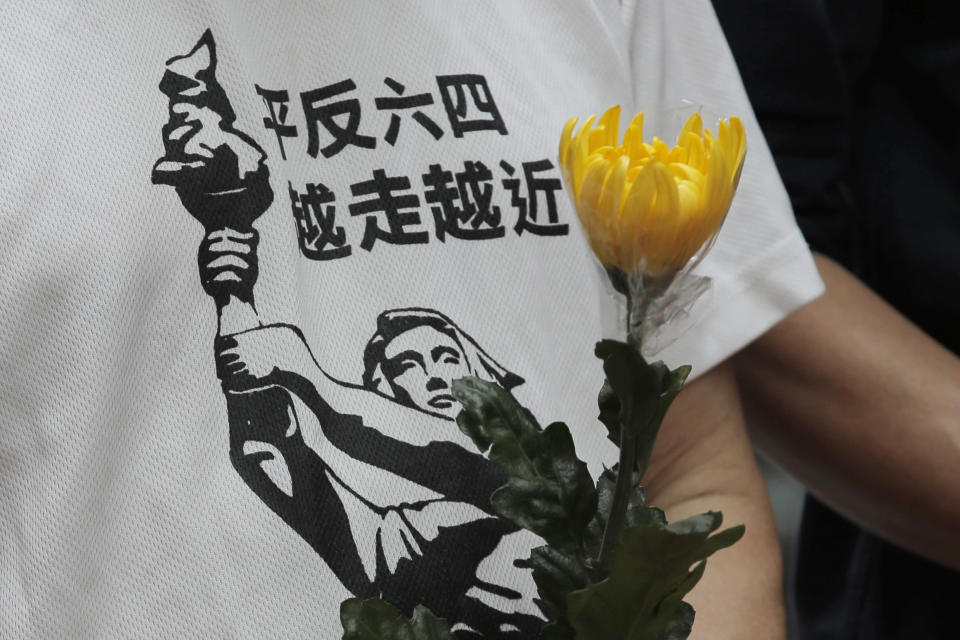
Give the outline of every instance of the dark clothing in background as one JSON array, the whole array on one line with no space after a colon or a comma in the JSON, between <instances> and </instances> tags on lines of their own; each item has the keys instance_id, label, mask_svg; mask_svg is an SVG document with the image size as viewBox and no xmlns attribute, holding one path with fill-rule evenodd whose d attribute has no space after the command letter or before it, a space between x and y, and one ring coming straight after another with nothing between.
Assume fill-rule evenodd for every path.
<instances>
[{"instance_id":1,"label":"dark clothing in background","mask_svg":"<svg viewBox=\"0 0 960 640\"><path fill-rule=\"evenodd\" d=\"M960 353L960 23L950 16L952 3L923 0L902 3L878 0L713 0L760 122L792 200L801 227L812 248L842 263L917 325L955 353ZM895 547L861 529L808 496L802 524L791 605L802 640L881 639L935 640L960 637L956 608L960 602L960 574Z\"/></svg>"}]
</instances>

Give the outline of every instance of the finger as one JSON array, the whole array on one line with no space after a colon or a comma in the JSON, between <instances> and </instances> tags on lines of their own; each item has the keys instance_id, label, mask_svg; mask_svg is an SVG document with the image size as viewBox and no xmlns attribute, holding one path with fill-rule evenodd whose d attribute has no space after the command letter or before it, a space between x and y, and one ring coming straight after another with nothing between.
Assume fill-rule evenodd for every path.
<instances>
[{"instance_id":1,"label":"finger","mask_svg":"<svg viewBox=\"0 0 960 640\"><path fill-rule=\"evenodd\" d=\"M212 231L204 238L205 246L214 251L233 251L237 253L248 253L256 248L258 237L256 231L244 232L225 228Z\"/></svg>"},{"instance_id":2,"label":"finger","mask_svg":"<svg viewBox=\"0 0 960 640\"><path fill-rule=\"evenodd\" d=\"M234 254L221 254L208 263L207 267L209 270L218 272L227 270L234 271L240 270L243 271L250 269L250 263L242 257Z\"/></svg>"},{"instance_id":3,"label":"finger","mask_svg":"<svg viewBox=\"0 0 960 640\"><path fill-rule=\"evenodd\" d=\"M255 264L257 259L256 242L246 243L208 237L202 243L198 255L198 259L202 268L209 268L214 261L226 255L230 255L245 264ZM216 236L218 232L213 232L210 236Z\"/></svg>"},{"instance_id":4,"label":"finger","mask_svg":"<svg viewBox=\"0 0 960 640\"><path fill-rule=\"evenodd\" d=\"M232 336L217 336L214 341L214 345L216 353L235 353L239 345L236 339Z\"/></svg>"},{"instance_id":5,"label":"finger","mask_svg":"<svg viewBox=\"0 0 960 640\"><path fill-rule=\"evenodd\" d=\"M245 266L232 263L232 260L229 260L218 263L218 267L212 268L209 266L205 267L202 274L202 278L206 281L217 279L222 274L226 273L233 274L237 276L248 277L248 275L255 271L255 267L248 264Z\"/></svg>"},{"instance_id":6,"label":"finger","mask_svg":"<svg viewBox=\"0 0 960 640\"><path fill-rule=\"evenodd\" d=\"M242 361L235 353L230 355L220 355L218 358L218 362L224 366L229 366Z\"/></svg>"},{"instance_id":7,"label":"finger","mask_svg":"<svg viewBox=\"0 0 960 640\"><path fill-rule=\"evenodd\" d=\"M225 253L231 253L239 255L248 255L254 252L256 248L256 243L251 242L247 243L231 240L221 239L210 242L205 247L207 251L220 254Z\"/></svg>"},{"instance_id":8,"label":"finger","mask_svg":"<svg viewBox=\"0 0 960 640\"><path fill-rule=\"evenodd\" d=\"M222 272L208 278L204 283L206 285L214 283L227 283L231 282L236 283L242 283L243 279L235 271L225 271L227 272Z\"/></svg>"},{"instance_id":9,"label":"finger","mask_svg":"<svg viewBox=\"0 0 960 640\"><path fill-rule=\"evenodd\" d=\"M240 266L233 264L226 264L214 269L206 267L201 267L201 282L205 288L210 292L212 287L214 287L213 291L223 290L223 286L230 287L233 283L242 287L252 283L252 281L256 279L257 269L256 265ZM228 263L234 262L231 260L224 261Z\"/></svg>"},{"instance_id":10,"label":"finger","mask_svg":"<svg viewBox=\"0 0 960 640\"><path fill-rule=\"evenodd\" d=\"M250 229L246 231L242 231L227 227L213 231L208 234L208 238L220 240L233 240L246 243L253 241L254 243L258 238L258 232L254 229Z\"/></svg>"}]
</instances>

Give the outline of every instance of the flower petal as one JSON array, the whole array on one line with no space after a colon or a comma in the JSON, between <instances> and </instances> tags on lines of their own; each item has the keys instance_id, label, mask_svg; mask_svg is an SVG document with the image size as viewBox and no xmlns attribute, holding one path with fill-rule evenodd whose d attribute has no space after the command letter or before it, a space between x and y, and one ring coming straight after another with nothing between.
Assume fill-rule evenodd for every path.
<instances>
[{"instance_id":1,"label":"flower petal","mask_svg":"<svg viewBox=\"0 0 960 640\"><path fill-rule=\"evenodd\" d=\"M728 171L728 166L723 151L718 142L714 142L709 137L710 144L710 165L706 175L706 180L704 188L704 208L707 214L703 223L708 234L712 234L719 226L725 216L729 206L732 195L731 184L731 177Z\"/></svg>"},{"instance_id":2,"label":"flower petal","mask_svg":"<svg viewBox=\"0 0 960 640\"><path fill-rule=\"evenodd\" d=\"M627 129L624 135L622 145L622 150L624 154L631 158L631 165L636 165L640 160L648 155L645 148L642 138L642 127L631 124Z\"/></svg>"},{"instance_id":3,"label":"flower petal","mask_svg":"<svg viewBox=\"0 0 960 640\"><path fill-rule=\"evenodd\" d=\"M648 223L652 214L656 187L653 167L658 163L654 161L641 168L633 182L625 199L617 225L621 241L621 269L626 273L631 274L640 266L641 257L647 252L648 236Z\"/></svg>"},{"instance_id":4,"label":"flower petal","mask_svg":"<svg viewBox=\"0 0 960 640\"><path fill-rule=\"evenodd\" d=\"M583 178L589 152L589 137L595 116L591 115L581 126L573 140L571 152L571 170L573 181L574 197L578 197Z\"/></svg>"},{"instance_id":5,"label":"flower petal","mask_svg":"<svg viewBox=\"0 0 960 640\"><path fill-rule=\"evenodd\" d=\"M646 270L652 275L660 275L670 270L676 261L674 257L678 232L679 195L676 182L665 165L656 162L652 167L656 188L656 194L653 214L648 222L650 241L648 248Z\"/></svg>"},{"instance_id":6,"label":"flower petal","mask_svg":"<svg viewBox=\"0 0 960 640\"><path fill-rule=\"evenodd\" d=\"M702 131L702 118L699 112L693 112L688 118L682 128L678 138L684 138L687 133L693 133L699 137Z\"/></svg>"},{"instance_id":7,"label":"flower petal","mask_svg":"<svg viewBox=\"0 0 960 640\"><path fill-rule=\"evenodd\" d=\"M619 141L618 135L619 129L619 122L621 113L621 109L619 105L614 105L608 109L601 117L598 123L598 131L603 131L603 140L602 144L606 146L617 146Z\"/></svg>"},{"instance_id":8,"label":"flower petal","mask_svg":"<svg viewBox=\"0 0 960 640\"><path fill-rule=\"evenodd\" d=\"M701 171L687 163L671 163L668 167L673 175L677 178L695 183L698 188L702 188L705 180L705 176Z\"/></svg>"},{"instance_id":9,"label":"flower petal","mask_svg":"<svg viewBox=\"0 0 960 640\"><path fill-rule=\"evenodd\" d=\"M606 223L613 223L619 216L623 198L627 172L629 165L629 157L621 156L611 167L604 183L597 207L597 216Z\"/></svg>"},{"instance_id":10,"label":"flower petal","mask_svg":"<svg viewBox=\"0 0 960 640\"><path fill-rule=\"evenodd\" d=\"M634 127L637 129L639 137L642 141L642 135L644 119L644 112L639 112L634 115L629 124L627 128L629 129Z\"/></svg>"},{"instance_id":11,"label":"flower petal","mask_svg":"<svg viewBox=\"0 0 960 640\"><path fill-rule=\"evenodd\" d=\"M611 165L610 161L601 156L592 156L585 171L585 176L576 201L577 210L581 217L592 218L596 216L597 205L606 177Z\"/></svg>"},{"instance_id":12,"label":"flower petal","mask_svg":"<svg viewBox=\"0 0 960 640\"><path fill-rule=\"evenodd\" d=\"M566 122L563 128L561 135L558 153L558 161L561 167L565 171L569 171L570 163L568 156L568 152L571 146L573 139L573 132L579 119L577 117L573 117Z\"/></svg>"}]
</instances>

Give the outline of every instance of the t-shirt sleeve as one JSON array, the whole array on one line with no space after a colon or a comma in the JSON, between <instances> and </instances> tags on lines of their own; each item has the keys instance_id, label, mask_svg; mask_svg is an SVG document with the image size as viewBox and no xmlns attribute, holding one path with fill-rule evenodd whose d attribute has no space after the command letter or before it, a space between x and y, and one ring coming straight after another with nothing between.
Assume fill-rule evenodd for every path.
<instances>
[{"instance_id":1,"label":"t-shirt sleeve","mask_svg":"<svg viewBox=\"0 0 960 640\"><path fill-rule=\"evenodd\" d=\"M624 3L625 17L632 26L631 57L635 107L648 113L662 110L690 101L721 117L739 116L746 127L748 149L738 192L713 249L695 271L712 278L713 288L692 307L693 326L656 356L670 364L691 363L695 374L704 372L750 343L794 310L823 293L823 286L805 241L796 224L790 202L750 104L734 60L709 0L640 0Z\"/></svg>"}]
</instances>

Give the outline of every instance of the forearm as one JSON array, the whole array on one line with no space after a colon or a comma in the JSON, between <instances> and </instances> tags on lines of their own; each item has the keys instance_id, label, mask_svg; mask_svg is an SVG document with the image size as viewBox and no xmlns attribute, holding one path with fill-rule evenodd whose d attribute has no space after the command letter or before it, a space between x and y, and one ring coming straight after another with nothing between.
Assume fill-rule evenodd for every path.
<instances>
[{"instance_id":1,"label":"forearm","mask_svg":"<svg viewBox=\"0 0 960 640\"><path fill-rule=\"evenodd\" d=\"M782 595L782 563L772 514L762 478L757 468L744 425L732 366L725 362L691 383L681 392L667 416L658 439L645 483L649 502L665 510L669 522L707 511L723 511L725 525L746 524L746 532L741 541L709 558L704 578L687 597L697 612L691 640L777 640L785 637L785 619Z\"/></svg>"},{"instance_id":2,"label":"forearm","mask_svg":"<svg viewBox=\"0 0 960 640\"><path fill-rule=\"evenodd\" d=\"M364 426L374 429L384 436L415 446L425 446L434 442L447 442L455 444L472 453L476 453L476 447L469 438L461 432L455 422L408 407L365 388L337 381L322 369L308 350L300 349L298 355L280 366L292 374L291 389L322 413L362 416Z\"/></svg>"},{"instance_id":3,"label":"forearm","mask_svg":"<svg viewBox=\"0 0 960 640\"><path fill-rule=\"evenodd\" d=\"M814 494L858 524L898 545L954 568L960 568L960 474L960 359L937 344L838 265L820 257L818 263L828 293L786 319L737 358L736 364L757 444L768 455L801 480Z\"/></svg>"}]
</instances>

